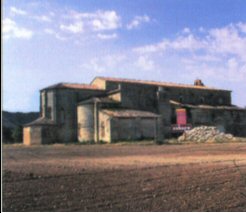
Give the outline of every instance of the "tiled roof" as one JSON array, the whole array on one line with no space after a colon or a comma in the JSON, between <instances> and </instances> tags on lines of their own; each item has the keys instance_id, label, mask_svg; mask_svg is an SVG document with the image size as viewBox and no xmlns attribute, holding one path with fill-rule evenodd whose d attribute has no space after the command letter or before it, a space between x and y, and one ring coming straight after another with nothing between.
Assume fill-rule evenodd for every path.
<instances>
[{"instance_id":1,"label":"tiled roof","mask_svg":"<svg viewBox=\"0 0 246 213\"><path fill-rule=\"evenodd\" d=\"M50 86L43 89L41 90L48 89L52 89L63 88L67 89L65 88L70 89L81 89L96 90L102 90L95 85L84 84L70 83L57 83L59 84L55 84Z\"/></svg>"},{"instance_id":2,"label":"tiled roof","mask_svg":"<svg viewBox=\"0 0 246 213\"><path fill-rule=\"evenodd\" d=\"M25 126L34 126L49 125L55 125L54 121L53 121L50 119L43 117L41 117L37 119L32 122L29 123L24 125Z\"/></svg>"},{"instance_id":3,"label":"tiled roof","mask_svg":"<svg viewBox=\"0 0 246 213\"><path fill-rule=\"evenodd\" d=\"M129 79L121 78L103 77L97 77L93 80L98 79L103 79L101 80L123 83L129 83L142 84L156 86L170 87L187 88L195 89L212 90L229 91L231 90L229 90L219 89L211 87L203 86L199 86L188 84L183 84L173 83L165 82L149 81L141 80Z\"/></svg>"},{"instance_id":4,"label":"tiled roof","mask_svg":"<svg viewBox=\"0 0 246 213\"><path fill-rule=\"evenodd\" d=\"M135 110L123 109L106 109L104 110L100 110L104 113L108 115L114 117L125 118L138 117L153 118L160 117L156 114L151 112Z\"/></svg>"}]
</instances>

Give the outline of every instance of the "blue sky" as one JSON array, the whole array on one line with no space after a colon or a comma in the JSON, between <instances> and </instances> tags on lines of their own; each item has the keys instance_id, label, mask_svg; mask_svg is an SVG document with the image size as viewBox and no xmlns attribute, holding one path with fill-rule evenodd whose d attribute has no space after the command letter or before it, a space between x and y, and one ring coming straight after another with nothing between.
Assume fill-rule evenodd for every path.
<instances>
[{"instance_id":1,"label":"blue sky","mask_svg":"<svg viewBox=\"0 0 246 213\"><path fill-rule=\"evenodd\" d=\"M2 35L3 47L3 109L10 111L39 111L39 90L49 85L60 82L89 83L96 76L107 76L192 84L195 78L200 78L208 86L232 90L232 100L235 105L246 106L246 1L242 0L208 0L204 1L192 0L136 0L132 1L118 0L55 0L51 1L23 0L9 0L3 3Z\"/></svg>"}]
</instances>

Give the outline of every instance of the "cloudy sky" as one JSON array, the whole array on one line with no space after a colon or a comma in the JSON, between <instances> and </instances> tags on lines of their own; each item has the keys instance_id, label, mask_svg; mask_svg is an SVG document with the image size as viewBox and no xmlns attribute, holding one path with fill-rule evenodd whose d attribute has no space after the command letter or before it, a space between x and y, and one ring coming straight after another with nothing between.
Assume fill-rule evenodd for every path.
<instances>
[{"instance_id":1,"label":"cloudy sky","mask_svg":"<svg viewBox=\"0 0 246 213\"><path fill-rule=\"evenodd\" d=\"M49 85L60 82L89 83L96 76L107 76L192 84L195 78L201 78L205 85L232 90L233 104L246 107L246 0L208 0L204 1L192 0L136 0L132 1L118 0L55 0L51 1L39 0L8 0L3 3L2 35L3 47L2 65L3 71L3 109L10 111L39 111L39 90Z\"/></svg>"}]
</instances>

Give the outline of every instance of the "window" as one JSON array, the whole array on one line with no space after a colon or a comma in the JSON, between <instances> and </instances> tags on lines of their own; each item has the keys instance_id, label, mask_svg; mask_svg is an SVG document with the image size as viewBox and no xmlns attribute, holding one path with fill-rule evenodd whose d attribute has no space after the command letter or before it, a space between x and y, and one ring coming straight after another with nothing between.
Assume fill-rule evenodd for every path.
<instances>
[{"instance_id":1,"label":"window","mask_svg":"<svg viewBox=\"0 0 246 213\"><path fill-rule=\"evenodd\" d=\"M183 96L179 96L179 102L181 102L181 104L184 100Z\"/></svg>"},{"instance_id":2,"label":"window","mask_svg":"<svg viewBox=\"0 0 246 213\"><path fill-rule=\"evenodd\" d=\"M213 111L211 114L211 120L214 121L215 121L216 117L216 115Z\"/></svg>"}]
</instances>

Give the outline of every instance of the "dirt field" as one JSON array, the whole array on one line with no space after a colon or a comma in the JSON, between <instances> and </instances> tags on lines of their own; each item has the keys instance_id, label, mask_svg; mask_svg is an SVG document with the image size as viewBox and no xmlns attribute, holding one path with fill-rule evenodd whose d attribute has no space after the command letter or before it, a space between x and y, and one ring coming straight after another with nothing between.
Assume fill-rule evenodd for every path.
<instances>
[{"instance_id":1,"label":"dirt field","mask_svg":"<svg viewBox=\"0 0 246 213\"><path fill-rule=\"evenodd\" d=\"M58 145L30 147L8 145L3 147L3 211L246 211L246 144L235 143L233 144L211 144L189 145L120 145Z\"/></svg>"}]
</instances>

